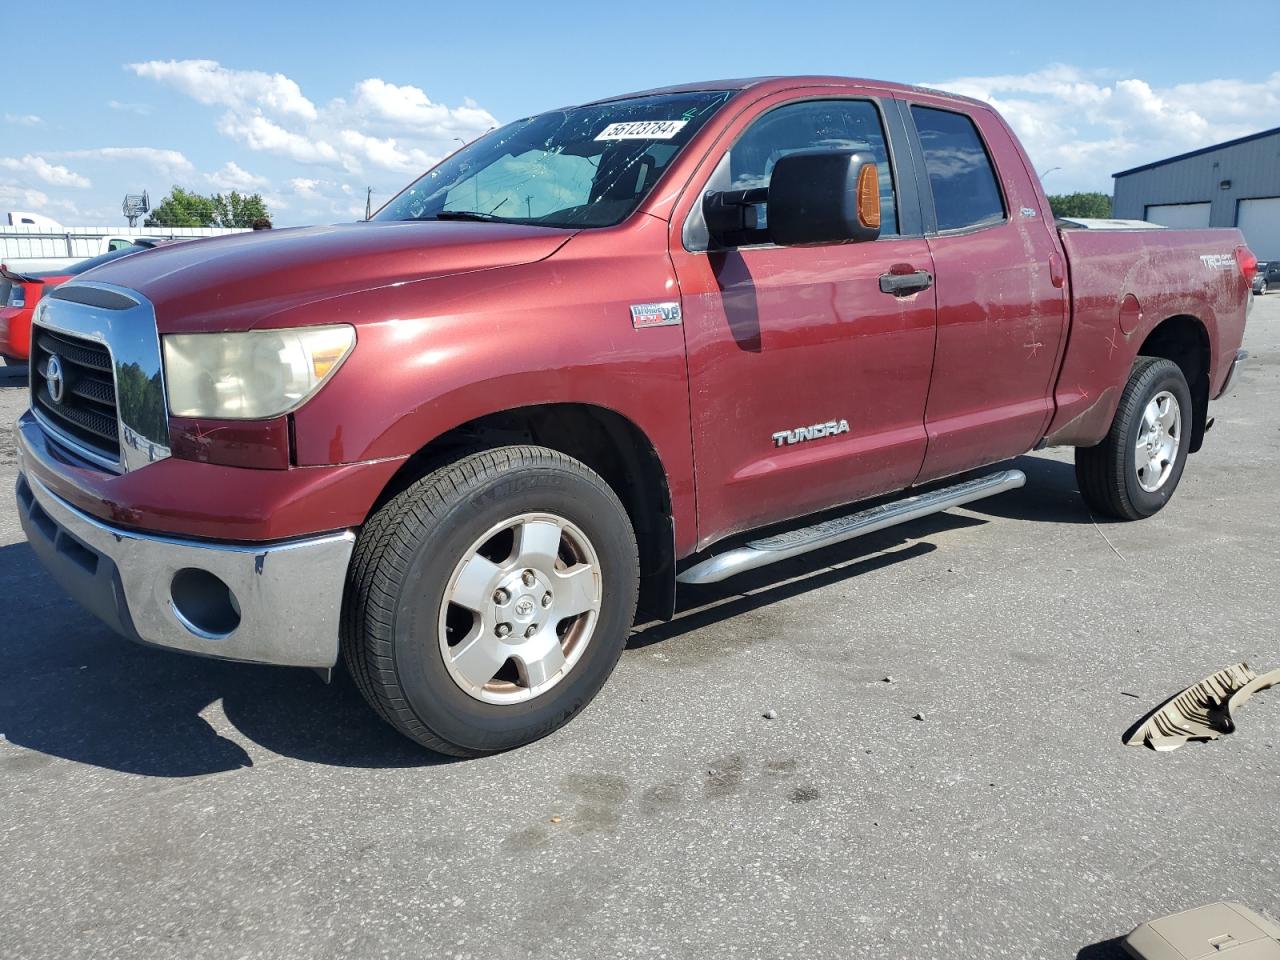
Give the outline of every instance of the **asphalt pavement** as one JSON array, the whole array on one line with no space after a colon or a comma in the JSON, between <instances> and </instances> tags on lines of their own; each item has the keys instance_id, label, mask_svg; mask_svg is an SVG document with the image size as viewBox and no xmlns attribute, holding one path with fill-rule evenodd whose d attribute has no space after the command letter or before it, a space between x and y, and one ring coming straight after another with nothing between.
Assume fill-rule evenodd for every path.
<instances>
[{"instance_id":1,"label":"asphalt pavement","mask_svg":"<svg viewBox=\"0 0 1280 960\"><path fill-rule=\"evenodd\" d=\"M1261 670L1280 667L1276 601L1280 570L1280 296L1267 296L1253 312L1245 344L1253 355L1167 510L1140 524L1094 522L1077 493L1068 450L1019 458L1026 488L685 596L677 621L640 629L598 700L564 730L526 749L480 760L445 762L384 727L346 681L326 686L308 671L227 664L136 647L118 639L63 597L32 557L8 492L0 502L0 956L19 958L706 958L1118 958L1115 939L1146 919L1211 901L1232 898L1279 915L1280 690L1253 697L1231 737L1164 755L1121 745L1133 721L1179 689L1241 659ZM0 368L0 420L10 424L24 406L25 373ZM0 487L11 490L16 470L11 435L0 432Z\"/></svg>"}]
</instances>

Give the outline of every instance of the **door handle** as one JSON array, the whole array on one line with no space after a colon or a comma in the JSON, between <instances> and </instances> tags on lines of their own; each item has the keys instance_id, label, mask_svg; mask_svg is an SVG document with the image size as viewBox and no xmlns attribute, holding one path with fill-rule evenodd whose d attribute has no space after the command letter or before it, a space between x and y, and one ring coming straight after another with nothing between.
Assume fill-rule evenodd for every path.
<instances>
[{"instance_id":1,"label":"door handle","mask_svg":"<svg viewBox=\"0 0 1280 960\"><path fill-rule=\"evenodd\" d=\"M919 270L909 273L887 273L879 276L879 285L881 292L897 297L910 295L927 289L933 285L933 275L926 271Z\"/></svg>"}]
</instances>

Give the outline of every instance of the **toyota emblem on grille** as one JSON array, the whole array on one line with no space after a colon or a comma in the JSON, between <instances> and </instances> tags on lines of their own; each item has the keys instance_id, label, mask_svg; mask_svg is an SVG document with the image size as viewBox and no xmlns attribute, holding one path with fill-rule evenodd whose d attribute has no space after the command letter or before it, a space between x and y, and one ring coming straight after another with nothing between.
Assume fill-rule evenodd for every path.
<instances>
[{"instance_id":1,"label":"toyota emblem on grille","mask_svg":"<svg viewBox=\"0 0 1280 960\"><path fill-rule=\"evenodd\" d=\"M65 390L65 377L60 358L57 354L51 354L47 360L46 367L45 380L48 392L54 403L61 404Z\"/></svg>"}]
</instances>

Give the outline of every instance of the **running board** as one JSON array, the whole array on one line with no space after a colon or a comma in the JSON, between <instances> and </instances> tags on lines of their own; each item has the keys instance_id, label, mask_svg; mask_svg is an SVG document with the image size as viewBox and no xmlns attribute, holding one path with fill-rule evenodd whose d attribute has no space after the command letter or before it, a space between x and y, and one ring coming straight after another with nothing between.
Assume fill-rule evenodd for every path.
<instances>
[{"instance_id":1,"label":"running board","mask_svg":"<svg viewBox=\"0 0 1280 960\"><path fill-rule=\"evenodd\" d=\"M701 585L719 582L735 575L964 504L1024 486L1026 478L1021 470L1006 470L991 475L872 507L854 514L821 522L812 526L789 531L755 541L700 562L679 574L677 578L680 583Z\"/></svg>"}]
</instances>

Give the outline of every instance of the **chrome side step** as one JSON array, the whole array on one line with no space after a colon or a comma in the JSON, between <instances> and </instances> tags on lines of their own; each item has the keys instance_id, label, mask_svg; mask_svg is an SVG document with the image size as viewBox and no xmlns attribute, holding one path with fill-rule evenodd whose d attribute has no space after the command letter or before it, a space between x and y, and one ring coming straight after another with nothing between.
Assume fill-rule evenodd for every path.
<instances>
[{"instance_id":1,"label":"chrome side step","mask_svg":"<svg viewBox=\"0 0 1280 960\"><path fill-rule=\"evenodd\" d=\"M755 541L700 562L679 574L678 582L688 584L706 584L719 582L741 573L980 499L1024 486L1026 478L1021 470L1006 470L994 474L876 506L847 516L824 521L809 527L785 532Z\"/></svg>"}]
</instances>

